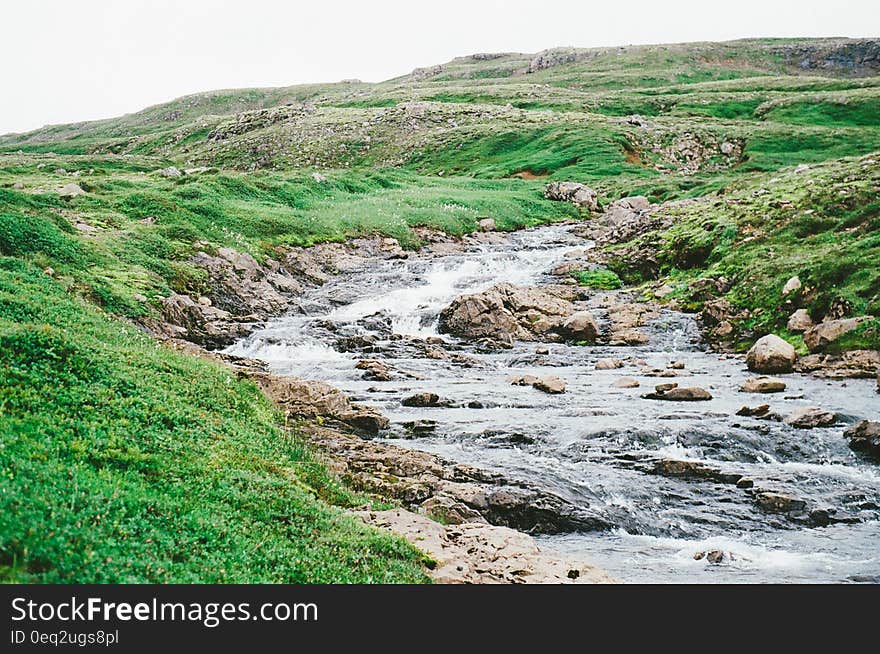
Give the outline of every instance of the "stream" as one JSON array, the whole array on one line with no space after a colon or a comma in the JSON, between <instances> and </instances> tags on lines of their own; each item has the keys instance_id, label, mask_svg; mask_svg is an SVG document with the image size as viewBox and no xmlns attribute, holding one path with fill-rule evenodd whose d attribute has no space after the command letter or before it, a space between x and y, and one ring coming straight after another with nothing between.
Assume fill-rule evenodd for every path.
<instances>
[{"instance_id":1,"label":"stream","mask_svg":"<svg viewBox=\"0 0 880 654\"><path fill-rule=\"evenodd\" d=\"M880 405L873 380L826 381L796 374L782 375L787 391L771 395L745 394L738 389L749 374L742 357L714 354L702 341L694 316L667 310L644 328L651 340L640 346L584 346L550 343L548 355L536 352L542 344L517 342L512 349L492 350L436 332L438 314L453 298L504 282L524 285L557 281L546 273L572 249L590 245L559 225L517 232L495 245L475 245L456 255L373 261L367 268L339 276L301 296L298 310L278 318L226 350L232 354L264 360L275 373L326 381L346 391L355 401L375 407L393 421L387 440L524 481L592 511L611 527L598 531L536 536L544 547L580 556L624 581L645 583L880 582L880 468L851 452L841 432L858 419L880 420ZM841 420L831 428L796 429L781 422L734 415L741 406L764 404L783 416L804 405L837 411ZM760 508L753 497L756 488L789 495L830 517L824 525ZM715 478L663 476L653 469L658 460L697 462L712 470L750 480L752 489ZM709 389L714 399L703 402L663 402L640 397L666 381ZM528 386L513 386L506 380L514 374L559 375L569 384L564 394L548 395ZM408 377L387 382L368 381L354 364L362 359L379 359ZM424 391L438 393L451 407L407 408L400 399ZM645 376L635 359L661 370L674 361L684 362L684 378L667 379ZM442 335L448 358L426 358L423 338L437 344ZM628 362L622 369L595 370L595 361L611 356ZM410 433L403 424L419 420L434 421L433 431ZM612 383L624 376L640 380L640 388L617 388ZM713 550L725 552L720 563L694 556Z\"/></svg>"}]
</instances>

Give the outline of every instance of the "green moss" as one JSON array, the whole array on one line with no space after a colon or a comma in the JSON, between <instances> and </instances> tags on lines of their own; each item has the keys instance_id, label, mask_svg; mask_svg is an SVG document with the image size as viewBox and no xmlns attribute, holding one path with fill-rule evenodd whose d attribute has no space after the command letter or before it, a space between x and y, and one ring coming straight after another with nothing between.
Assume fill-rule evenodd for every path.
<instances>
[{"instance_id":1,"label":"green moss","mask_svg":"<svg viewBox=\"0 0 880 654\"><path fill-rule=\"evenodd\" d=\"M581 286L597 289L611 290L619 288L623 285L621 280L616 273L611 270L603 269L585 271L576 271L571 273Z\"/></svg>"}]
</instances>

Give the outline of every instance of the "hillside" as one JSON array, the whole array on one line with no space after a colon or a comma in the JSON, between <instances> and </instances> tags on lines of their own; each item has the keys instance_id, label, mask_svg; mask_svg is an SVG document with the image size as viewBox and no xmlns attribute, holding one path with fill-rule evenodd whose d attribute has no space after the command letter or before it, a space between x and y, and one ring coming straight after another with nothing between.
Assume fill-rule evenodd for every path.
<instances>
[{"instance_id":1,"label":"hillside","mask_svg":"<svg viewBox=\"0 0 880 654\"><path fill-rule=\"evenodd\" d=\"M722 300L733 332L714 339L719 347L742 350L764 333L778 333L806 352L802 338L785 328L792 305L779 301L782 286L796 274L810 290L797 302L816 320L880 314L880 40L759 39L730 42L592 49L558 48L534 54L474 54L377 84L354 81L281 88L217 91L189 96L115 119L50 127L0 137L0 426L2 437L0 560L6 578L33 581L395 581L423 580L418 552L345 516L341 509L376 501L340 484L250 381L231 377L222 365L156 345L154 325L168 319L168 297L212 298L213 272L199 263L230 248L273 271L303 247L360 237L393 236L405 250L419 247L433 228L458 237L473 232L485 217L505 231L568 219L591 227L590 213L543 196L548 181L574 180L595 189L602 207L626 196L645 195L664 218L628 238L600 243L608 272L642 296L695 312ZM867 320L833 350L880 349L878 321Z\"/></svg>"}]
</instances>

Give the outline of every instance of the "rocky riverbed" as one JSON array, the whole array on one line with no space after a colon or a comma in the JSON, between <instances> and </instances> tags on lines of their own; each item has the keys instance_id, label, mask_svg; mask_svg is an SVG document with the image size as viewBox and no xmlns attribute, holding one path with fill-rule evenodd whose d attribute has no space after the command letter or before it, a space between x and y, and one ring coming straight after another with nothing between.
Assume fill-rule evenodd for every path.
<instances>
[{"instance_id":1,"label":"rocky riverbed","mask_svg":"<svg viewBox=\"0 0 880 654\"><path fill-rule=\"evenodd\" d=\"M565 284L548 272L569 261L589 259L591 242L572 233L566 225L508 235L485 234L461 244L439 243L419 256L374 258L304 292L287 315L274 319L228 349L229 354L265 361L274 375L323 380L343 390L353 401L388 417L389 422L360 433L370 439L312 436L340 461L340 470L363 487L393 496L415 510L452 523L472 522L511 526L534 534L544 548L595 563L626 581L865 581L880 576L880 562L874 544L880 533L880 472L866 454L852 450L843 432L861 420L878 421L880 412L875 379L825 380L793 372L762 376L747 369L745 357L711 351L704 343L696 317L638 301L625 291L592 291ZM422 463L407 469L405 450Z\"/></svg>"}]
</instances>

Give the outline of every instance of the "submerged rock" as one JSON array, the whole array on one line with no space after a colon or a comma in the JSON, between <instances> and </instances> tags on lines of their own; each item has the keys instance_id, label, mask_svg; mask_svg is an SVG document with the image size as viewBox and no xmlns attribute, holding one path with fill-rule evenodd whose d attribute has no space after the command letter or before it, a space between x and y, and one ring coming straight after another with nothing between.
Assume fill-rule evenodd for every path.
<instances>
[{"instance_id":1,"label":"submerged rock","mask_svg":"<svg viewBox=\"0 0 880 654\"><path fill-rule=\"evenodd\" d=\"M783 339L773 334L768 334L759 339L746 354L746 362L749 369L756 372L767 373L780 373L791 372L797 357L794 347Z\"/></svg>"},{"instance_id":2,"label":"submerged rock","mask_svg":"<svg viewBox=\"0 0 880 654\"><path fill-rule=\"evenodd\" d=\"M401 400L401 405L409 407L438 407L443 406L446 404L437 394L429 392L423 392L419 393L416 393Z\"/></svg>"}]
</instances>

